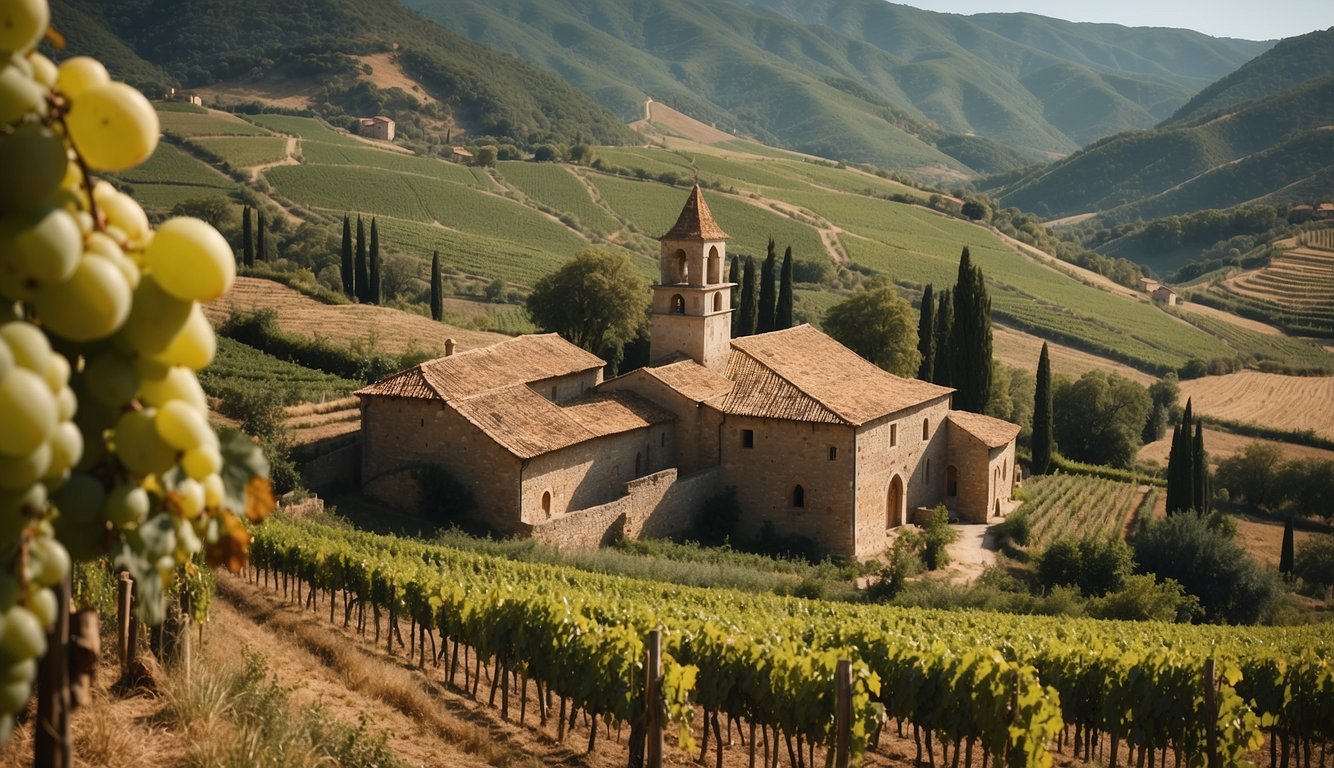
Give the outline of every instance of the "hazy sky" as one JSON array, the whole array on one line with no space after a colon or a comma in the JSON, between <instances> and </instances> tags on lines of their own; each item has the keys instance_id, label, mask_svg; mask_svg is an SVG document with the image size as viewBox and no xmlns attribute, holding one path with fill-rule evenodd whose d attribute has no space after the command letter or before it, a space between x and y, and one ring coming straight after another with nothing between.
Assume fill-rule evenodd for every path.
<instances>
[{"instance_id":1,"label":"hazy sky","mask_svg":"<svg viewBox=\"0 0 1334 768\"><path fill-rule=\"evenodd\" d=\"M1278 3L1258 0L892 0L899 3L929 10L965 14L989 12L1026 12L1075 21L1104 22L1135 26L1173 27L1193 29L1212 36L1262 40L1288 37L1334 26L1334 0L1282 0Z\"/></svg>"}]
</instances>

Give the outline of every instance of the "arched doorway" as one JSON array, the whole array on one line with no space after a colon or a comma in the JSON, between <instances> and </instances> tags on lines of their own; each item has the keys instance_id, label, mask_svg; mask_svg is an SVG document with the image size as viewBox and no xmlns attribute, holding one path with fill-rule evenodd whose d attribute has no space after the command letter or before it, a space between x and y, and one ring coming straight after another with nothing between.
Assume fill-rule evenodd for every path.
<instances>
[{"instance_id":1,"label":"arched doorway","mask_svg":"<svg viewBox=\"0 0 1334 768\"><path fill-rule=\"evenodd\" d=\"M893 528L902 525L906 518L905 497L902 479L896 475L891 481L888 488L886 504L886 528Z\"/></svg>"},{"instance_id":2,"label":"arched doorway","mask_svg":"<svg viewBox=\"0 0 1334 768\"><path fill-rule=\"evenodd\" d=\"M956 466L950 465L945 469L945 494L947 498L957 497L958 493L958 475Z\"/></svg>"},{"instance_id":3,"label":"arched doorway","mask_svg":"<svg viewBox=\"0 0 1334 768\"><path fill-rule=\"evenodd\" d=\"M791 506L798 508L805 508L805 492L804 488L800 483L794 486L792 491Z\"/></svg>"}]
</instances>

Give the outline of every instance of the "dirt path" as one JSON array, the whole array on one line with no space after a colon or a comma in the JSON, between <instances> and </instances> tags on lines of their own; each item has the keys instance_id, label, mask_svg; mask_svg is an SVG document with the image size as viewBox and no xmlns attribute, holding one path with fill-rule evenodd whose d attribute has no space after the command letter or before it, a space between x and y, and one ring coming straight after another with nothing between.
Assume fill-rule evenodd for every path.
<instances>
[{"instance_id":1,"label":"dirt path","mask_svg":"<svg viewBox=\"0 0 1334 768\"><path fill-rule=\"evenodd\" d=\"M299 139L288 135L285 139L284 159L254 166L249 169L251 182L259 181L260 174L274 167L298 165L300 161L296 158L299 148Z\"/></svg>"}]
</instances>

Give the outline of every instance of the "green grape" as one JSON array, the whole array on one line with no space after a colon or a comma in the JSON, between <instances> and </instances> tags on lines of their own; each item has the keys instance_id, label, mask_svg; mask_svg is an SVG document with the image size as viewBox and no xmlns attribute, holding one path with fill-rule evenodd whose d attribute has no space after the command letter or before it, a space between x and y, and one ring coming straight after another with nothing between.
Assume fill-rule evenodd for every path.
<instances>
[{"instance_id":1,"label":"green grape","mask_svg":"<svg viewBox=\"0 0 1334 768\"><path fill-rule=\"evenodd\" d=\"M84 442L82 433L72 421L65 421L57 425L50 441L46 444L51 448L51 456L50 465L42 477L48 481L61 477L78 462L82 454Z\"/></svg>"},{"instance_id":2,"label":"green grape","mask_svg":"<svg viewBox=\"0 0 1334 768\"><path fill-rule=\"evenodd\" d=\"M185 452L181 460L181 466L189 477L202 482L206 481L208 477L216 475L222 469L222 459L219 449L211 445L201 445Z\"/></svg>"},{"instance_id":3,"label":"green grape","mask_svg":"<svg viewBox=\"0 0 1334 768\"><path fill-rule=\"evenodd\" d=\"M31 517L44 512L47 502L47 487L43 484L37 483L24 490L9 490L0 488L0 542L12 542L29 523ZM0 570L0 583L3 583L3 572ZM4 601L0 599L0 605L5 605Z\"/></svg>"},{"instance_id":4,"label":"green grape","mask_svg":"<svg viewBox=\"0 0 1334 768\"><path fill-rule=\"evenodd\" d=\"M191 478L187 478L178 484L175 490L177 501L183 517L188 520L196 518L202 511L205 505L205 489L200 482Z\"/></svg>"},{"instance_id":5,"label":"green grape","mask_svg":"<svg viewBox=\"0 0 1334 768\"><path fill-rule=\"evenodd\" d=\"M57 393L56 398L58 421L62 422L71 420L76 415L78 403L73 391L69 386L65 386Z\"/></svg>"},{"instance_id":6,"label":"green grape","mask_svg":"<svg viewBox=\"0 0 1334 768\"><path fill-rule=\"evenodd\" d=\"M42 86L15 66L7 64L0 69L0 123L9 124L15 123L26 114L44 112L46 95Z\"/></svg>"},{"instance_id":7,"label":"green grape","mask_svg":"<svg viewBox=\"0 0 1334 768\"><path fill-rule=\"evenodd\" d=\"M105 516L113 526L121 528L136 526L145 520L151 508L151 499L146 490L139 485L130 483L120 483L107 496L105 504Z\"/></svg>"},{"instance_id":8,"label":"green grape","mask_svg":"<svg viewBox=\"0 0 1334 768\"><path fill-rule=\"evenodd\" d=\"M70 556L58 540L50 536L33 538L29 547L29 561L30 579L47 586L59 584L70 571L71 563Z\"/></svg>"},{"instance_id":9,"label":"green grape","mask_svg":"<svg viewBox=\"0 0 1334 768\"><path fill-rule=\"evenodd\" d=\"M14 661L30 659L44 655L46 648L46 638L39 622L34 615L22 606L15 606L6 611L4 625L0 632L0 657Z\"/></svg>"},{"instance_id":10,"label":"green grape","mask_svg":"<svg viewBox=\"0 0 1334 768\"><path fill-rule=\"evenodd\" d=\"M110 76L102 63L94 58L86 56L74 56L61 63L57 70L56 87L68 98L73 99L78 97L88 89L110 83Z\"/></svg>"},{"instance_id":11,"label":"green grape","mask_svg":"<svg viewBox=\"0 0 1334 768\"><path fill-rule=\"evenodd\" d=\"M101 258L81 258L70 280L44 288L37 293L33 303L43 322L53 334L75 341L90 341L110 336L124 323L130 312L131 292L123 274L108 260Z\"/></svg>"},{"instance_id":12,"label":"green grape","mask_svg":"<svg viewBox=\"0 0 1334 768\"><path fill-rule=\"evenodd\" d=\"M106 232L94 232L87 235L85 242L85 257L99 257L108 260L121 272L132 292L138 287L141 277L140 271L138 266Z\"/></svg>"},{"instance_id":13,"label":"green grape","mask_svg":"<svg viewBox=\"0 0 1334 768\"><path fill-rule=\"evenodd\" d=\"M55 429L57 421L57 407L55 399L40 376L28 369L16 367L0 382L0 433L6 436L0 442L0 455L15 457L31 453L48 440Z\"/></svg>"},{"instance_id":14,"label":"green grape","mask_svg":"<svg viewBox=\"0 0 1334 768\"><path fill-rule=\"evenodd\" d=\"M210 474L202 480L205 491L205 502L206 508L216 508L220 507L225 499L225 485L218 474Z\"/></svg>"},{"instance_id":15,"label":"green grape","mask_svg":"<svg viewBox=\"0 0 1334 768\"><path fill-rule=\"evenodd\" d=\"M29 698L31 690L31 681L23 680L0 685L0 712L10 713L17 712L25 707ZM12 716L6 713L4 717L10 719L12 728Z\"/></svg>"},{"instance_id":16,"label":"green grape","mask_svg":"<svg viewBox=\"0 0 1334 768\"><path fill-rule=\"evenodd\" d=\"M16 662L6 666L6 668L0 671L0 682L13 682L21 680L29 680L34 679L38 669L37 662L34 658L20 662Z\"/></svg>"},{"instance_id":17,"label":"green grape","mask_svg":"<svg viewBox=\"0 0 1334 768\"><path fill-rule=\"evenodd\" d=\"M57 600L53 591L47 588L43 588L30 595L27 602L26 606L32 613L44 630L49 631L54 626L57 612Z\"/></svg>"},{"instance_id":18,"label":"green grape","mask_svg":"<svg viewBox=\"0 0 1334 768\"><path fill-rule=\"evenodd\" d=\"M132 473L142 476L164 472L174 464L176 459L176 450L162 440L158 435L154 425L156 412L153 408L140 411L127 413L122 416L115 427L113 438L116 453L122 464Z\"/></svg>"},{"instance_id":19,"label":"green grape","mask_svg":"<svg viewBox=\"0 0 1334 768\"><path fill-rule=\"evenodd\" d=\"M16 363L13 354L10 350L9 345L0 337L0 379L3 379L14 367Z\"/></svg>"},{"instance_id":20,"label":"green grape","mask_svg":"<svg viewBox=\"0 0 1334 768\"><path fill-rule=\"evenodd\" d=\"M167 293L150 277L143 279L133 293L133 304L121 330L121 335L130 348L143 354L155 354L164 351L189 318L192 306L191 302L179 300Z\"/></svg>"},{"instance_id":21,"label":"green grape","mask_svg":"<svg viewBox=\"0 0 1334 768\"><path fill-rule=\"evenodd\" d=\"M29 300L41 287L67 280L73 273L82 250L82 236L75 218L62 209L49 208L31 217L6 219L0 226L0 277L0 292L14 299Z\"/></svg>"},{"instance_id":22,"label":"green grape","mask_svg":"<svg viewBox=\"0 0 1334 768\"><path fill-rule=\"evenodd\" d=\"M230 286L235 276L235 257L229 244L213 227L198 219L187 217L178 217L167 220L158 227L153 239L144 254L144 263L164 290L180 299L207 302L222 296Z\"/></svg>"},{"instance_id":23,"label":"green grape","mask_svg":"<svg viewBox=\"0 0 1334 768\"><path fill-rule=\"evenodd\" d=\"M6 0L0 7L0 51L26 52L35 46L46 31L49 23L49 9L46 0Z\"/></svg>"},{"instance_id":24,"label":"green grape","mask_svg":"<svg viewBox=\"0 0 1334 768\"><path fill-rule=\"evenodd\" d=\"M152 154L159 139L159 120L152 106L140 92L125 83L111 82L89 87L73 99L66 121L71 139L86 163L92 169L112 172L128 170L147 160Z\"/></svg>"},{"instance_id":25,"label":"green grape","mask_svg":"<svg viewBox=\"0 0 1334 768\"><path fill-rule=\"evenodd\" d=\"M128 403L139 389L139 376L130 360L114 351L105 351L93 357L86 362L83 377L87 385L87 393L91 398L104 405L118 408Z\"/></svg>"},{"instance_id":26,"label":"green grape","mask_svg":"<svg viewBox=\"0 0 1334 768\"><path fill-rule=\"evenodd\" d=\"M166 348L160 353L152 356L155 360L169 366L179 366L194 370L200 370L211 363L216 352L216 338L211 326L198 303L194 303L188 320Z\"/></svg>"},{"instance_id":27,"label":"green grape","mask_svg":"<svg viewBox=\"0 0 1334 768\"><path fill-rule=\"evenodd\" d=\"M45 381L53 394L58 394L68 383L71 372L69 361L65 356L57 352L53 352L45 376Z\"/></svg>"},{"instance_id":28,"label":"green grape","mask_svg":"<svg viewBox=\"0 0 1334 768\"><path fill-rule=\"evenodd\" d=\"M19 366L26 368L44 377L51 358L51 347L44 334L34 325L20 320L0 325L0 337L9 347L15 361Z\"/></svg>"},{"instance_id":29,"label":"green grape","mask_svg":"<svg viewBox=\"0 0 1334 768\"><path fill-rule=\"evenodd\" d=\"M33 71L33 79L45 88L51 88L55 86L58 74L57 66L47 57L38 52L34 51L27 56Z\"/></svg>"},{"instance_id":30,"label":"green grape","mask_svg":"<svg viewBox=\"0 0 1334 768\"><path fill-rule=\"evenodd\" d=\"M188 452L207 444L211 431L204 413L182 400L172 400L159 406L156 413L155 426L158 434L164 442L179 451Z\"/></svg>"},{"instance_id":31,"label":"green grape","mask_svg":"<svg viewBox=\"0 0 1334 768\"><path fill-rule=\"evenodd\" d=\"M0 177L0 210L13 211L28 211L43 207L59 187L66 174L68 162L65 145L60 136L45 126L35 123L23 122L7 135L0 134L0 167L6 170Z\"/></svg>"},{"instance_id":32,"label":"green grape","mask_svg":"<svg viewBox=\"0 0 1334 768\"><path fill-rule=\"evenodd\" d=\"M145 378L141 383L139 393L140 400L147 405L159 407L172 400L182 400L202 411L206 411L208 407L207 398L191 369L180 367L173 367L162 377L153 379Z\"/></svg>"},{"instance_id":33,"label":"green grape","mask_svg":"<svg viewBox=\"0 0 1334 768\"><path fill-rule=\"evenodd\" d=\"M151 230L148 218L137 202L129 196L116 190L105 182L100 182L94 187L93 196L99 208L107 218L108 224L120 230L128 242L140 242L147 238Z\"/></svg>"},{"instance_id":34,"label":"green grape","mask_svg":"<svg viewBox=\"0 0 1334 768\"><path fill-rule=\"evenodd\" d=\"M0 455L0 488L15 490L24 490L48 473L52 463L53 453L51 442L45 442L36 449L27 454L15 457Z\"/></svg>"}]
</instances>

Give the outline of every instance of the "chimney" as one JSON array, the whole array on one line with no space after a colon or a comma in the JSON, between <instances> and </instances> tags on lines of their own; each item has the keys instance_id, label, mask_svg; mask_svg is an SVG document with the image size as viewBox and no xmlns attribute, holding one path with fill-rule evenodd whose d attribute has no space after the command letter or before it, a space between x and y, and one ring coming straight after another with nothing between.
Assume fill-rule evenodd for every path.
<instances>
[{"instance_id":1,"label":"chimney","mask_svg":"<svg viewBox=\"0 0 1334 768\"><path fill-rule=\"evenodd\" d=\"M455 354L456 343L453 338L447 338L445 341L445 357L452 356Z\"/></svg>"}]
</instances>

